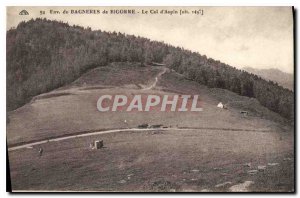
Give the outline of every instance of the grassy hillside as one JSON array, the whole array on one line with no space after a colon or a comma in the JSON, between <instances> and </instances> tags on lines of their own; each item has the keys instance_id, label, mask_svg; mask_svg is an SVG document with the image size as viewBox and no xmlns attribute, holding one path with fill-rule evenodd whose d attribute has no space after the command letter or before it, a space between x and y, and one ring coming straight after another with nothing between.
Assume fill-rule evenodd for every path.
<instances>
[{"instance_id":1,"label":"grassy hillside","mask_svg":"<svg viewBox=\"0 0 300 198\"><path fill-rule=\"evenodd\" d=\"M121 64L111 64L105 67L98 67L87 72L72 83L47 93L36 96L30 102L18 109L8 113L11 122L7 125L7 137L8 145L12 145L20 143L46 139L63 135L68 135L79 132L94 130L102 130L116 128L134 128L141 124L146 123L153 125L161 124L170 127L185 127L231 129L281 131L287 132L292 131L291 127L286 126L285 119L275 113L260 105L256 99L240 96L227 90L217 88L213 89L187 79L175 72L164 73L154 89L147 90L143 90L143 87L151 85L156 77L162 69L158 67L140 67L136 68L129 64L121 66ZM128 112L124 111L114 112L99 112L96 107L97 101L100 96L105 94L123 94L129 96L139 94L146 96L151 94L158 95L188 94L193 95L198 95L204 109L203 112L163 112L159 111L141 112ZM219 101L221 101L228 104L228 110L222 110L216 107ZM243 110L247 110L249 114L246 118L239 113ZM147 75L147 78L140 78ZM122 77L125 73L127 77ZM127 120L126 124L123 120Z\"/></svg>"},{"instance_id":2,"label":"grassy hillside","mask_svg":"<svg viewBox=\"0 0 300 198\"><path fill-rule=\"evenodd\" d=\"M294 138L293 127L286 124L284 118L260 105L256 99L238 95L228 90L217 88L209 88L194 81L189 80L176 72L170 70L162 75L154 88L146 90L142 87L151 85L164 68L151 66L147 67L140 67L134 64L115 63L89 70L72 83L49 92L37 96L29 103L9 113L10 122L7 126L7 141L9 147L37 140L48 140L54 137L66 137L72 134L86 134L90 132L124 128L129 130L124 132L100 134L56 141L48 141L42 144L17 150L9 151L10 172L13 190L50 190L81 191L142 191L185 192L198 191L228 192L247 181L251 181L252 185L244 189L244 191L279 191L283 192L294 191ZM162 112L158 111L140 112L99 112L96 108L96 102L100 95L108 94L143 95L168 95L185 93L199 95L203 106L203 112ZM158 128L151 131L136 131L132 129L143 123L154 125L162 124L168 128ZM105 148L99 150L91 149L89 144L96 140L103 140ZM221 109L216 106L220 100L228 105L228 109ZM258 170L258 166L265 166L265 170L253 174L248 171ZM248 109L249 115L243 116L239 111ZM39 157L38 148L43 148L43 155Z\"/></svg>"},{"instance_id":3,"label":"grassy hillside","mask_svg":"<svg viewBox=\"0 0 300 198\"><path fill-rule=\"evenodd\" d=\"M191 192L208 191L219 192L230 191L230 187L248 181L253 181L249 191L258 192L282 192L293 191L294 181L294 160L286 160L293 158L291 147L292 142L291 137L284 136L281 141L279 133L258 133L252 132L244 133L240 131L216 131L200 130L198 131L166 131L157 133L149 132L133 132L114 134L105 134L96 136L65 140L64 142L54 142L43 145L45 152L43 156L39 158L35 149L27 149L10 152L10 166L13 190L95 191L110 191ZM94 150L88 149L88 144L96 139L103 139L106 148L102 150ZM256 174L252 175L247 172L260 166L275 162L279 164L275 166L267 166L266 170L260 171ZM231 182L226 185L220 185L226 182ZM250 167L244 165L250 163Z\"/></svg>"},{"instance_id":4,"label":"grassy hillside","mask_svg":"<svg viewBox=\"0 0 300 198\"><path fill-rule=\"evenodd\" d=\"M93 31L89 28L85 28L77 26L70 26L65 23L43 19L37 19L26 22L22 22L14 29L7 31L7 109L8 111L18 108L27 102L33 97L37 95L59 87L73 81L86 71L97 66L104 66L114 62L139 62L140 66L144 66L151 62L164 62L169 67L182 74L187 78L212 88L220 88L229 90L243 96L254 97L264 106L272 110L289 119L293 120L294 116L293 114L294 104L293 92L283 88L272 82L264 80L257 76L234 68L230 66L202 55L180 48L171 46L162 42L150 41L149 39L113 32Z\"/></svg>"}]
</instances>

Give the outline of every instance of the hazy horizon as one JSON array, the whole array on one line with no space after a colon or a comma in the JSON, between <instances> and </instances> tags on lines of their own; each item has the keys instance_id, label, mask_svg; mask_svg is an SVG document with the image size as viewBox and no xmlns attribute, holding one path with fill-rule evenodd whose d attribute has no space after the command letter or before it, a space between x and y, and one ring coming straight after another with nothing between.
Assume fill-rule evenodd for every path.
<instances>
[{"instance_id":1,"label":"hazy horizon","mask_svg":"<svg viewBox=\"0 0 300 198\"><path fill-rule=\"evenodd\" d=\"M178 46L201 54L240 69L247 67L251 67L257 69L269 69L274 68L289 73L293 73L294 68L293 47L293 19L291 7L7 7L7 29L15 27L22 21L27 21L38 17L67 22L71 25L77 25L85 27L90 27L94 30L110 31L114 31L148 38L152 40L162 41L171 45ZM151 15L144 15L140 14L132 15L92 15L87 14L67 15L56 15L50 14L40 15L40 10L50 11L50 9L61 11L65 9L71 10L80 9L121 9L135 9L140 13L142 9L147 10L166 9L170 10L175 9L186 9L190 11L198 9L204 9L204 15L163 15L159 14ZM20 16L19 12L25 8L30 14L26 16Z\"/></svg>"}]
</instances>

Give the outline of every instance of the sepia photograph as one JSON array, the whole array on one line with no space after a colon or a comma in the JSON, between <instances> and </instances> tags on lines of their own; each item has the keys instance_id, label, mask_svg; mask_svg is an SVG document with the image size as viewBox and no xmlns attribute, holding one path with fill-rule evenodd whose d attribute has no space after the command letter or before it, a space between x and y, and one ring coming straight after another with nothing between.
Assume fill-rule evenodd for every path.
<instances>
[{"instance_id":1,"label":"sepia photograph","mask_svg":"<svg viewBox=\"0 0 300 198\"><path fill-rule=\"evenodd\" d=\"M99 6L6 6L6 120L7 184L12 192L146 192L227 193L252 192L269 193L278 192L295 193L295 90L295 9L291 6L234 7L180 6L143 6L137 7Z\"/></svg>"}]
</instances>

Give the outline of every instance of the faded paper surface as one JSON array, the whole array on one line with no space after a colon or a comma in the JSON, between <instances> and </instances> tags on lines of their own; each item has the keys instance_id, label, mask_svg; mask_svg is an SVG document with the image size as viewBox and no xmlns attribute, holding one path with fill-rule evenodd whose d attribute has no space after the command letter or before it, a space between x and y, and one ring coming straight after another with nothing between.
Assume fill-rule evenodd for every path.
<instances>
[{"instance_id":1,"label":"faded paper surface","mask_svg":"<svg viewBox=\"0 0 300 198\"><path fill-rule=\"evenodd\" d=\"M179 192L257 192L294 192L294 92L293 9L289 7L55 7L7 7L7 137L12 189L16 191L114 191Z\"/></svg>"}]
</instances>

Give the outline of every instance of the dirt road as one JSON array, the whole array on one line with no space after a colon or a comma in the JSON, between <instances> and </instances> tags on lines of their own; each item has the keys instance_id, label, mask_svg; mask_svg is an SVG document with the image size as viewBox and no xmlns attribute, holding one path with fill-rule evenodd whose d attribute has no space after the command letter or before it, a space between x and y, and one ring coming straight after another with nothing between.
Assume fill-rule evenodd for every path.
<instances>
[{"instance_id":1,"label":"dirt road","mask_svg":"<svg viewBox=\"0 0 300 198\"><path fill-rule=\"evenodd\" d=\"M158 74L155 78L155 80L153 84L148 87L147 87L141 90L149 90L155 88L159 79L163 74L167 72L168 69L165 67L163 67L163 70L159 73Z\"/></svg>"},{"instance_id":2,"label":"dirt road","mask_svg":"<svg viewBox=\"0 0 300 198\"><path fill-rule=\"evenodd\" d=\"M56 137L50 138L46 140L36 141L28 143L25 143L17 146L13 146L8 148L8 151L12 151L31 147L37 145L43 144L51 142L56 142L74 138L90 136L104 134L113 133L124 132L133 131L137 132L152 131L179 131L200 130L205 130L212 131L216 130L233 131L237 131L258 132L271 132L268 130L259 130L255 129L251 130L247 129L225 128L209 128L205 127L189 128L183 127L185 128L179 128L175 127L177 128L143 128L145 129L137 128L117 129L106 130L81 133L81 134L72 135L68 135L61 137Z\"/></svg>"}]
</instances>

